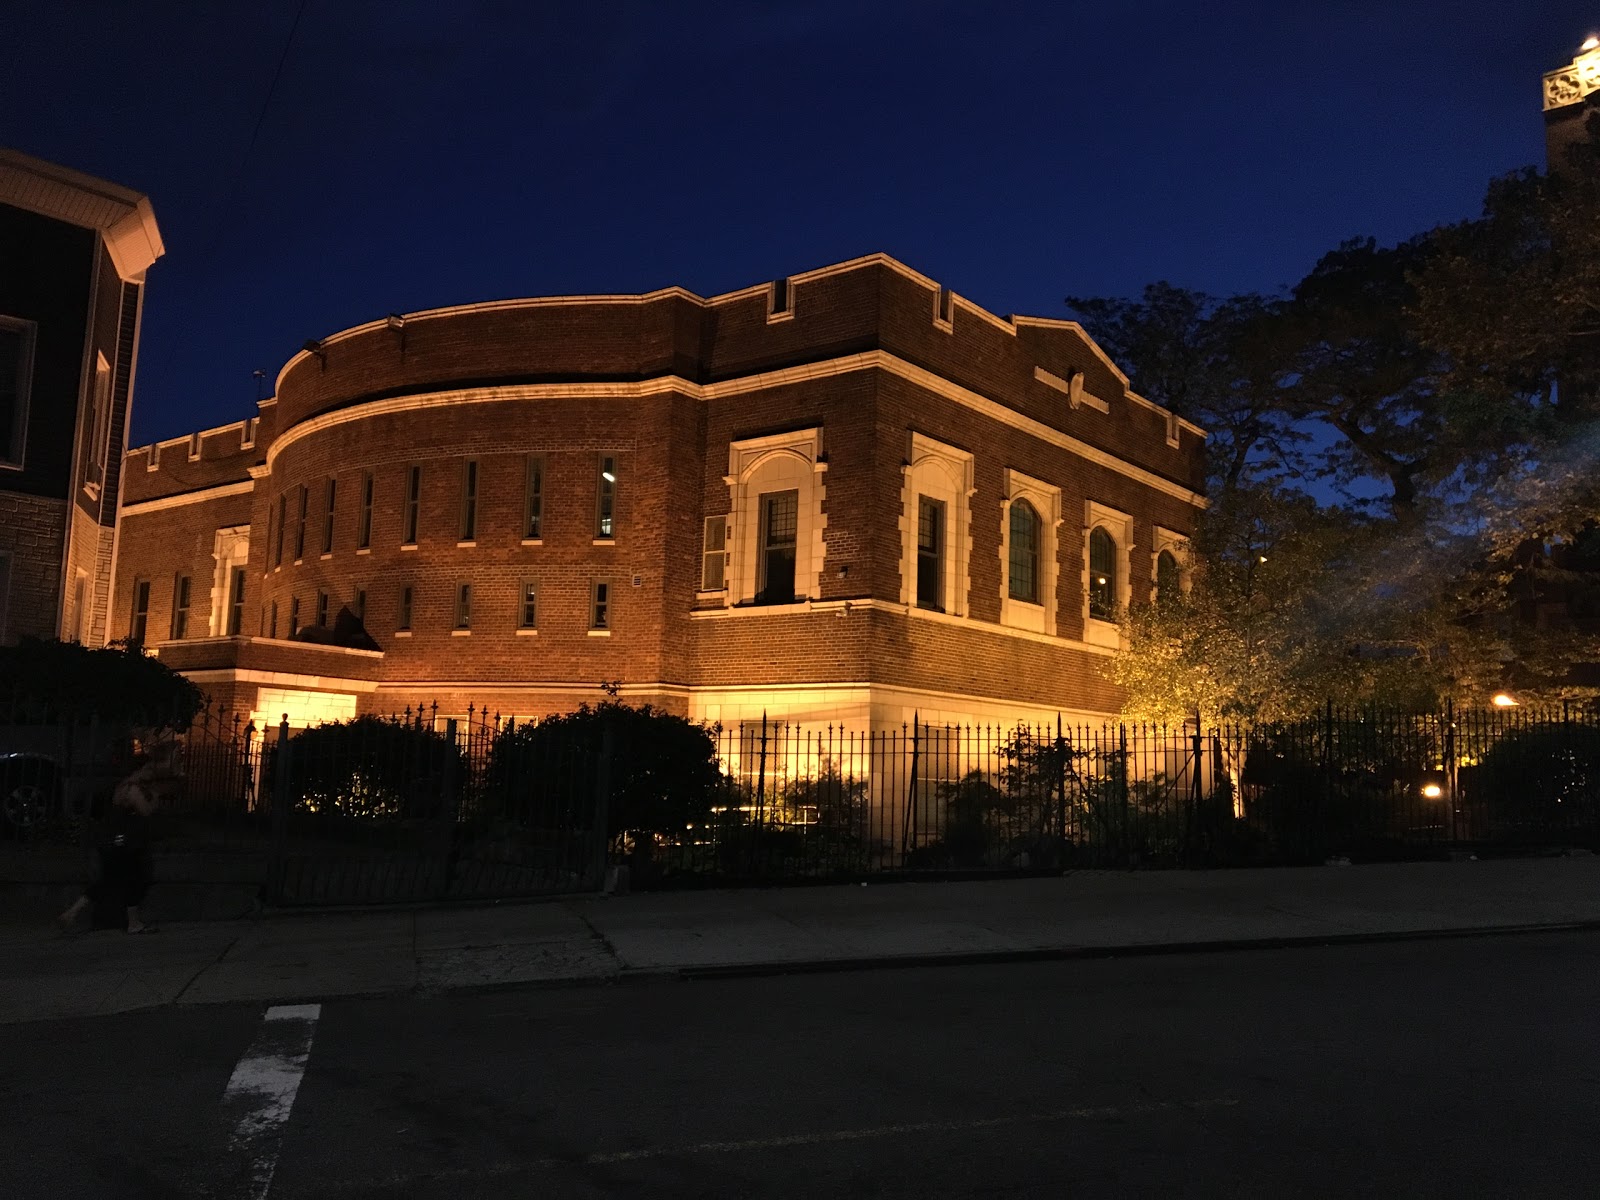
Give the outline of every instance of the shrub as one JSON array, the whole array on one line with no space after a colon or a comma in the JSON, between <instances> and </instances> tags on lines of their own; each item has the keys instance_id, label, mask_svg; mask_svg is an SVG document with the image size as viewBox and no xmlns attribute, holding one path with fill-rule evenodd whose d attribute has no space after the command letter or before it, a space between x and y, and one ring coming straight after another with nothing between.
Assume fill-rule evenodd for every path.
<instances>
[{"instance_id":1,"label":"shrub","mask_svg":"<svg viewBox=\"0 0 1600 1200\"><path fill-rule=\"evenodd\" d=\"M609 732L611 747L607 838L614 839L625 832L678 833L709 818L724 780L718 765L716 730L646 705L639 708L610 701L501 732L492 744L485 785L488 816L541 829L591 828L595 820L602 750Z\"/></svg>"},{"instance_id":2,"label":"shrub","mask_svg":"<svg viewBox=\"0 0 1600 1200\"><path fill-rule=\"evenodd\" d=\"M467 762L461 750L446 734L416 723L369 716L307 728L289 738L289 787L293 811L360 818L451 819L455 814L447 803L467 781ZM281 754L275 752L268 760L264 786L265 795L274 796Z\"/></svg>"},{"instance_id":3,"label":"shrub","mask_svg":"<svg viewBox=\"0 0 1600 1200\"><path fill-rule=\"evenodd\" d=\"M45 722L94 715L105 721L176 730L187 729L204 705L204 695L194 683L126 642L93 649L76 643L24 638L14 647L0 647L0 710L17 719Z\"/></svg>"},{"instance_id":4,"label":"shrub","mask_svg":"<svg viewBox=\"0 0 1600 1200\"><path fill-rule=\"evenodd\" d=\"M1505 734L1485 755L1471 777L1471 798L1485 802L1494 834L1521 840L1551 837L1576 829L1595 829L1600 817L1600 728L1562 723L1537 726Z\"/></svg>"}]
</instances>

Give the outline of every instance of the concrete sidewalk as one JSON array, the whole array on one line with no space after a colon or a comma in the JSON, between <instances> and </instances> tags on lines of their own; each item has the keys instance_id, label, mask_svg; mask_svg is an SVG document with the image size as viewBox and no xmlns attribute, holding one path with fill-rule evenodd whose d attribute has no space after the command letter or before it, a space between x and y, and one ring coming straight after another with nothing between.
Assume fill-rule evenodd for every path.
<instances>
[{"instance_id":1,"label":"concrete sidewalk","mask_svg":"<svg viewBox=\"0 0 1600 1200\"><path fill-rule=\"evenodd\" d=\"M1198 872L1081 872L1058 878L649 894L579 898L473 908L279 915L245 921L173 923L151 937L104 933L65 939L33 926L0 927L0 1023L92 1015L173 1004L281 1001L545 983L605 982L645 976L701 977L930 961L1198 949L1600 924L1600 857Z\"/></svg>"}]
</instances>

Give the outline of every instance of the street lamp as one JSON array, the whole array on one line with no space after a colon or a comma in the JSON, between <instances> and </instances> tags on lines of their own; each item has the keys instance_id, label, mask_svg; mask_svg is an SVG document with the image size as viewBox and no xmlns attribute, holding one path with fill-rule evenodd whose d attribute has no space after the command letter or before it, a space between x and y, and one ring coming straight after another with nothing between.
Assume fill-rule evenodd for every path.
<instances>
[{"instance_id":1,"label":"street lamp","mask_svg":"<svg viewBox=\"0 0 1600 1200\"><path fill-rule=\"evenodd\" d=\"M1504 709L1518 706L1518 701L1504 691L1493 695L1491 702L1495 707Z\"/></svg>"}]
</instances>

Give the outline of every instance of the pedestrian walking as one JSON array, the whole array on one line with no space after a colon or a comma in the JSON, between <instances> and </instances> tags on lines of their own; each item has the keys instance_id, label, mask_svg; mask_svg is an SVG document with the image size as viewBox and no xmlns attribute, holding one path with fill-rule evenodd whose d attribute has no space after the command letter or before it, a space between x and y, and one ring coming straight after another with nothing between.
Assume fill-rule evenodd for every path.
<instances>
[{"instance_id":1,"label":"pedestrian walking","mask_svg":"<svg viewBox=\"0 0 1600 1200\"><path fill-rule=\"evenodd\" d=\"M98 872L83 894L56 919L63 932L73 930L80 916L89 909L92 928L125 928L129 934L151 933L155 927L145 923L139 912L153 876L148 822L155 807L155 788L172 773L162 757L150 753L136 741L134 751L134 768L114 787L110 810L97 845Z\"/></svg>"}]
</instances>

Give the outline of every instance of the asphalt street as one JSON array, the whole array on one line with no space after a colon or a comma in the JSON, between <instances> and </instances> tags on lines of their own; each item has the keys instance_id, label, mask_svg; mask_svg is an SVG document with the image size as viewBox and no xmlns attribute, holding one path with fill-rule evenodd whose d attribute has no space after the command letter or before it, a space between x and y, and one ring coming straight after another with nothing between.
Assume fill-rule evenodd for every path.
<instances>
[{"instance_id":1,"label":"asphalt street","mask_svg":"<svg viewBox=\"0 0 1600 1200\"><path fill-rule=\"evenodd\" d=\"M1130 959L871 971L689 983L663 982L337 1002L268 1014L259 1006L206 1006L0 1028L0 1197L326 1197L1230 1196L1517 1197L1600 1195L1599 933L1574 933Z\"/></svg>"}]
</instances>

